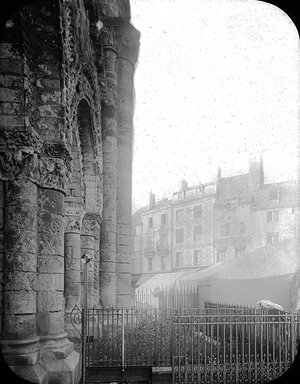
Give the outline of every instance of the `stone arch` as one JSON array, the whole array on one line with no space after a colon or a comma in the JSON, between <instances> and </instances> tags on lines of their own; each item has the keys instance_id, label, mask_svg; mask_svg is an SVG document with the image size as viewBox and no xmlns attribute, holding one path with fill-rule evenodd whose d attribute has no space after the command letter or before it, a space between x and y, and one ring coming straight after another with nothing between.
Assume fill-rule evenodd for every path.
<instances>
[{"instance_id":1,"label":"stone arch","mask_svg":"<svg viewBox=\"0 0 300 384\"><path fill-rule=\"evenodd\" d=\"M77 111L77 126L80 143L82 160L82 175L84 207L87 213L92 214L97 211L97 167L95 151L95 142L93 132L93 125L90 107L86 99L82 99L78 104Z\"/></svg>"},{"instance_id":2,"label":"stone arch","mask_svg":"<svg viewBox=\"0 0 300 384\"><path fill-rule=\"evenodd\" d=\"M89 253L92 258L92 260L88 267L88 288L89 306L97 304L99 300L99 255L100 219L99 201L103 201L99 195L100 191L98 186L100 177L99 172L94 129L93 111L88 97L82 97L76 104L77 110L73 120L71 151L72 157L72 175L65 199L65 215L66 219L65 234L65 291L66 311L67 317L75 305L81 306L83 297L83 267L80 260L82 254ZM71 325L67 323L66 328L71 338L74 334Z\"/></svg>"},{"instance_id":3,"label":"stone arch","mask_svg":"<svg viewBox=\"0 0 300 384\"><path fill-rule=\"evenodd\" d=\"M87 63L82 65L77 77L76 90L72 100L71 116L72 126L77 126L77 133L83 141L81 144L83 144L82 153L87 154L87 152L91 155L93 152L96 186L97 191L96 195L97 199L97 213L102 217L103 202L102 198L103 188L103 180L102 176L103 166L102 138L101 125L101 112L100 93L95 72L91 66ZM90 183L85 184L90 187L91 187ZM72 143L72 133L70 140Z\"/></svg>"}]
</instances>

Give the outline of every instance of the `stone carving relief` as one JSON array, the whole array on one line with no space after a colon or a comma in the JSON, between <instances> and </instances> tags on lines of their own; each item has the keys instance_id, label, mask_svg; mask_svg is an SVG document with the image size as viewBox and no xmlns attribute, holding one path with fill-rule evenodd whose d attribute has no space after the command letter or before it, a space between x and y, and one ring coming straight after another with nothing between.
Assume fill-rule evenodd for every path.
<instances>
[{"instance_id":1,"label":"stone carving relief","mask_svg":"<svg viewBox=\"0 0 300 384\"><path fill-rule=\"evenodd\" d=\"M31 131L8 131L2 130L0 133L0 178L4 180L7 179L17 179L24 176L35 179L38 167L39 158L42 148L42 144L38 137Z\"/></svg>"},{"instance_id":2,"label":"stone carving relief","mask_svg":"<svg viewBox=\"0 0 300 384\"><path fill-rule=\"evenodd\" d=\"M82 221L85 214L85 212L83 208L77 207L79 208L73 207L69 207L65 209L65 231L66 233L71 232L79 233L80 234L82 230Z\"/></svg>"},{"instance_id":3,"label":"stone carving relief","mask_svg":"<svg viewBox=\"0 0 300 384\"><path fill-rule=\"evenodd\" d=\"M90 214L85 216L82 225L82 234L85 235L93 236L97 238L99 237L100 228L100 224L102 219L101 216L96 214L94 215L93 215Z\"/></svg>"}]
</instances>

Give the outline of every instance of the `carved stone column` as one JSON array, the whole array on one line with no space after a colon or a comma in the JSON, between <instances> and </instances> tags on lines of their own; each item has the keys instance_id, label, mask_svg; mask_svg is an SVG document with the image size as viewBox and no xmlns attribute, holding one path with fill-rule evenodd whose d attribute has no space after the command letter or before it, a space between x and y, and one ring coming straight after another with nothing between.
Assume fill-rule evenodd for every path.
<instances>
[{"instance_id":1,"label":"carved stone column","mask_svg":"<svg viewBox=\"0 0 300 384\"><path fill-rule=\"evenodd\" d=\"M99 229L99 219L98 215L86 214L83 220L82 226L81 241L81 254L87 253L91 256L91 260L88 264L87 277L88 305L88 308L92 308L94 304L98 308L99 300L99 287L96 293L95 288L95 273L98 268L97 261L95 257L95 252L96 234ZM83 274L83 264L81 268ZM83 296L83 290L82 292L82 298ZM83 282L83 277L81 281Z\"/></svg>"},{"instance_id":2,"label":"carved stone column","mask_svg":"<svg viewBox=\"0 0 300 384\"><path fill-rule=\"evenodd\" d=\"M65 228L64 217L64 203L66 186L70 178L70 156L63 144L45 144L42 151L45 157L41 157L39 168L40 175L39 180L40 185L38 193L38 234L39 238L38 251L37 304L37 333L40 338L41 354L41 359L48 373L49 382L57 381L71 384L78 381L80 372L80 356L74 349L74 344L67 339L67 334L64 329L65 304L64 291L64 232Z\"/></svg>"},{"instance_id":3,"label":"carved stone column","mask_svg":"<svg viewBox=\"0 0 300 384\"><path fill-rule=\"evenodd\" d=\"M76 304L79 308L81 304L81 240L82 220L85 212L82 208L70 207L65 209L65 230L64 245L65 261L64 259L65 267L65 277L64 275L65 283L64 289L65 301L65 329L70 337L78 336L77 332L70 323L70 313Z\"/></svg>"},{"instance_id":4,"label":"carved stone column","mask_svg":"<svg viewBox=\"0 0 300 384\"><path fill-rule=\"evenodd\" d=\"M116 256L117 272L117 307L131 306L131 265L130 261L131 251L131 219L132 185L132 157L133 127L133 93L134 95L133 80L134 70L138 52L140 33L133 27L129 23L119 30L118 65L118 131L117 194L117 252Z\"/></svg>"},{"instance_id":5,"label":"carved stone column","mask_svg":"<svg viewBox=\"0 0 300 384\"><path fill-rule=\"evenodd\" d=\"M36 326L36 304L37 238L37 185L30 181L20 180L16 182L6 180L4 184L4 240L5 259L4 264L4 311L1 338L1 352L13 371L21 377L27 380L42 383L46 382L47 378L46 371L39 362L40 349Z\"/></svg>"},{"instance_id":6,"label":"carved stone column","mask_svg":"<svg viewBox=\"0 0 300 384\"><path fill-rule=\"evenodd\" d=\"M103 175L103 220L101 225L100 246L101 257L100 264L100 280L101 302L104 307L115 307L116 303L116 206L116 178L117 160L116 156L117 150L117 121L116 98L117 80L116 57L117 56L115 38L113 28L106 28L103 32L104 39L103 52L104 68L106 76L106 88L102 104L102 121Z\"/></svg>"}]
</instances>

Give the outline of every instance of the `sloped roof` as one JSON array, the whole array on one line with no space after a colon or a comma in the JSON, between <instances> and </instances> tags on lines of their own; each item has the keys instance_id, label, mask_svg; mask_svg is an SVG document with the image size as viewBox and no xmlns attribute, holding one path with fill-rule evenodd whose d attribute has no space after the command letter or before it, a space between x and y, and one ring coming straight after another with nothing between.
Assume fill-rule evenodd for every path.
<instances>
[{"instance_id":1,"label":"sloped roof","mask_svg":"<svg viewBox=\"0 0 300 384\"><path fill-rule=\"evenodd\" d=\"M186 274L186 271L179 271L181 272L176 272L164 273L156 274L152 277L139 286L136 291L142 290L153 290L157 288L167 288L173 285L175 280L176 280L185 274Z\"/></svg>"},{"instance_id":2,"label":"sloped roof","mask_svg":"<svg viewBox=\"0 0 300 384\"><path fill-rule=\"evenodd\" d=\"M260 278L294 273L299 269L300 263L296 240L294 239L288 239L272 245L267 245L252 252L239 256L239 257L221 262L205 269L199 270L181 277L182 278L177 279L178 282L204 280L210 278L235 279L247 279Z\"/></svg>"}]
</instances>

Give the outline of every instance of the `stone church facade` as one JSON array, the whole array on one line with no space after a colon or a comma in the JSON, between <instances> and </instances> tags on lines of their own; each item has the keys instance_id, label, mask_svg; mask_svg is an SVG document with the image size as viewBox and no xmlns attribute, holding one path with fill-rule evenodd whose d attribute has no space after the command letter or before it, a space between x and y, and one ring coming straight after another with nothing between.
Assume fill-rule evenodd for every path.
<instances>
[{"instance_id":1,"label":"stone church facade","mask_svg":"<svg viewBox=\"0 0 300 384\"><path fill-rule=\"evenodd\" d=\"M80 357L69 340L70 328L68 316L73 307L82 305L82 270L81 255L88 253L92 259L88 266L88 306L117 307L130 305L130 254L132 127L134 96L133 79L139 46L139 33L130 23L130 7L128 0L41 0L30 3L19 9L7 22L1 37L0 61L0 271L3 278L1 286L1 352L13 371L25 379L38 383L77 383L80 376Z\"/></svg>"}]
</instances>

